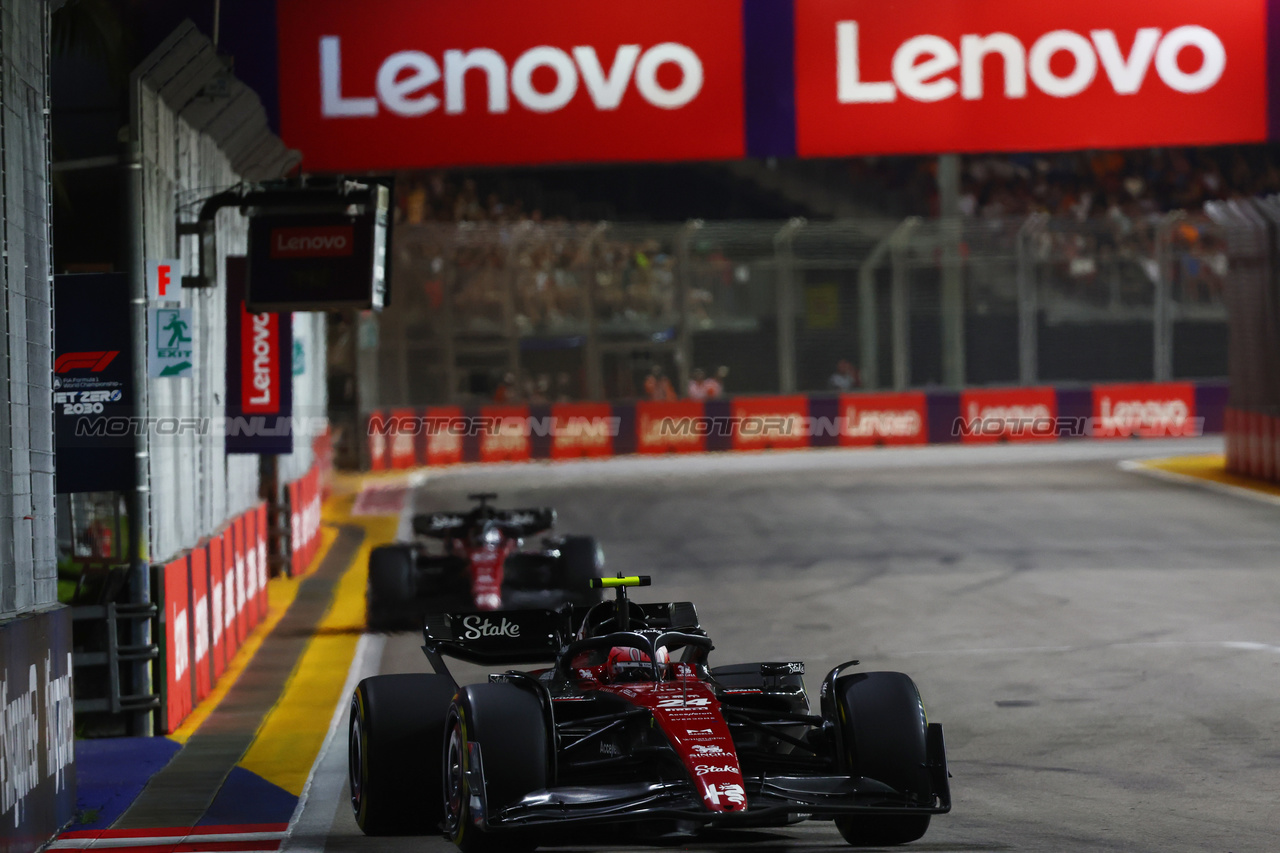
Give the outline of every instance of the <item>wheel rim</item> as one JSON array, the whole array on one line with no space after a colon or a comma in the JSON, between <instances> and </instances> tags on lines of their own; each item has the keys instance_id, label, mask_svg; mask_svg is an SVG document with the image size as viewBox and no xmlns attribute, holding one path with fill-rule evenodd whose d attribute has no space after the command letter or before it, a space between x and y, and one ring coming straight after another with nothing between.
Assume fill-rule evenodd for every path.
<instances>
[{"instance_id":1,"label":"wheel rim","mask_svg":"<svg viewBox=\"0 0 1280 853\"><path fill-rule=\"evenodd\" d=\"M451 832L460 829L465 795L464 762L464 747L460 723L455 720L450 733L444 771L445 775L446 819L448 828Z\"/></svg>"},{"instance_id":2,"label":"wheel rim","mask_svg":"<svg viewBox=\"0 0 1280 853\"><path fill-rule=\"evenodd\" d=\"M349 735L349 780L351 795L351 803L354 811L359 815L363 788L363 764L362 731L358 703L353 701L351 717L351 729Z\"/></svg>"}]
</instances>

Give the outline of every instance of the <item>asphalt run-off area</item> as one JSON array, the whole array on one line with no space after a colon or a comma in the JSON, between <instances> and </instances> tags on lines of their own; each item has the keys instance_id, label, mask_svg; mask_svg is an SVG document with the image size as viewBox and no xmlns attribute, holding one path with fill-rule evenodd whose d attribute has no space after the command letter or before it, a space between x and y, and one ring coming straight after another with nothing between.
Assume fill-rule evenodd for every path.
<instances>
[{"instance_id":1,"label":"asphalt run-off area","mask_svg":"<svg viewBox=\"0 0 1280 853\"><path fill-rule=\"evenodd\" d=\"M411 510L464 508L469 491L498 491L504 506L554 506L561 532L595 534L605 547L608 570L653 575L645 600L693 600L716 646L712 661L805 660L811 695L829 666L857 657L865 670L904 670L919 684L930 719L945 726L954 802L953 813L935 818L925 838L903 849L935 851L1260 851L1276 849L1276 769L1280 764L1280 705L1273 700L1280 669L1280 530L1274 505L1122 471L1121 460L1221 451L1219 439L863 451L826 451L458 468L429 473L413 492ZM364 838L352 819L345 786L346 734L340 727L322 754L286 849L323 851L452 850L439 838ZM810 822L782 829L731 832L673 842L680 849L781 851L847 849L831 823ZM361 637L349 681L366 674L428 670L417 634ZM641 850L628 830L563 840L551 837L541 849ZM454 671L481 679L484 672L460 666Z\"/></svg>"}]
</instances>

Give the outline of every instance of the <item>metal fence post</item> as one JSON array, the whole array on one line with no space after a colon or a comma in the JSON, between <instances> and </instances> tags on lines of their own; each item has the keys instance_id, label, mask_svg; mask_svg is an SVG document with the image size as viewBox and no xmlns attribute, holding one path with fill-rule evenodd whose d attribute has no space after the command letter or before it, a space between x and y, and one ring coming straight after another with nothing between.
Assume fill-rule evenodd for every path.
<instances>
[{"instance_id":1,"label":"metal fence post","mask_svg":"<svg viewBox=\"0 0 1280 853\"><path fill-rule=\"evenodd\" d=\"M595 254L597 243L609 229L609 223L601 221L596 226L588 240L585 252L589 262L586 272L588 277L584 291L585 295L585 308L587 315L587 334L584 351L587 398L594 401L604 400L603 366L599 338L599 323L595 302L597 285L598 263Z\"/></svg>"},{"instance_id":2,"label":"metal fence post","mask_svg":"<svg viewBox=\"0 0 1280 853\"><path fill-rule=\"evenodd\" d=\"M1019 382L1028 387L1038 382L1038 290L1036 280L1034 252L1032 241L1040 232L1047 217L1041 213L1034 213L1020 226L1015 244L1017 260L1017 291L1019 326Z\"/></svg>"},{"instance_id":3,"label":"metal fence post","mask_svg":"<svg viewBox=\"0 0 1280 853\"><path fill-rule=\"evenodd\" d=\"M1186 215L1181 211L1174 211L1162 218L1157 229L1156 252L1158 273L1155 281L1153 311L1153 377L1156 382L1171 382L1173 371L1173 328L1174 308L1172 302L1172 291L1176 265L1173 249L1173 230Z\"/></svg>"},{"instance_id":4,"label":"metal fence post","mask_svg":"<svg viewBox=\"0 0 1280 853\"><path fill-rule=\"evenodd\" d=\"M774 235L775 256L778 270L776 297L777 315L777 336L779 380L779 393L787 394L795 392L795 316L792 273L792 243L795 233L806 225L806 219L795 217Z\"/></svg>"},{"instance_id":5,"label":"metal fence post","mask_svg":"<svg viewBox=\"0 0 1280 853\"><path fill-rule=\"evenodd\" d=\"M691 342L692 332L689 312L692 271L690 267L690 257L689 248L693 235L703 227L703 220L695 219L687 222L680 231L677 240L677 308L679 320L677 372L679 390L688 388L692 351Z\"/></svg>"},{"instance_id":6,"label":"metal fence post","mask_svg":"<svg viewBox=\"0 0 1280 853\"><path fill-rule=\"evenodd\" d=\"M937 182L939 190L942 267L940 300L942 348L942 383L953 388L962 387L965 381L965 309L963 279L964 272L959 249L962 238L962 225L958 209L959 188L960 184L958 155L948 154L939 157Z\"/></svg>"},{"instance_id":7,"label":"metal fence post","mask_svg":"<svg viewBox=\"0 0 1280 853\"><path fill-rule=\"evenodd\" d=\"M893 388L901 391L910 385L910 310L909 293L910 285L907 252L911 235L922 220L917 217L910 217L899 226L890 237L891 286L890 299L891 315Z\"/></svg>"}]
</instances>

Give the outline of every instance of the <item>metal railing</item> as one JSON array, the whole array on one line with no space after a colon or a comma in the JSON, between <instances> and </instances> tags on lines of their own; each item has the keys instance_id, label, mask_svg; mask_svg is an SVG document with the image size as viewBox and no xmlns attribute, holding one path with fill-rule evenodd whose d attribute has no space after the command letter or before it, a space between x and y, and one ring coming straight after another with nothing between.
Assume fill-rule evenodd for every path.
<instances>
[{"instance_id":1,"label":"metal railing","mask_svg":"<svg viewBox=\"0 0 1280 853\"><path fill-rule=\"evenodd\" d=\"M362 410L402 405L472 404L505 397L534 401L621 399L642 396L644 379L657 365L681 392L695 370L724 373L729 393L781 393L823 390L841 360L855 365L863 389L967 385L1217 377L1226 374L1225 297L1230 265L1222 227L1198 212L1133 218L1116 211L1102 219L1053 218L754 222L618 223L485 223L401 225L397 230L392 305L380 315L365 318L358 357L363 363Z\"/></svg>"}]
</instances>

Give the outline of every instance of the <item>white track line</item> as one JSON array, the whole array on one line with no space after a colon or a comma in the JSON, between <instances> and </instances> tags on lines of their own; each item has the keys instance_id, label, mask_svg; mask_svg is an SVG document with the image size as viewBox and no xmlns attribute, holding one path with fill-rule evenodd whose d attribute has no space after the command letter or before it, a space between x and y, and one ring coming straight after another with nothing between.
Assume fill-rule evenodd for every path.
<instances>
[{"instance_id":1,"label":"white track line","mask_svg":"<svg viewBox=\"0 0 1280 853\"><path fill-rule=\"evenodd\" d=\"M1118 466L1121 470L1169 482L1185 485L1191 485L1208 490L1275 506L1280 506L1280 496L1270 494L1245 487L1210 480L1153 467L1141 460L1130 459L1119 462Z\"/></svg>"}]
</instances>

